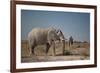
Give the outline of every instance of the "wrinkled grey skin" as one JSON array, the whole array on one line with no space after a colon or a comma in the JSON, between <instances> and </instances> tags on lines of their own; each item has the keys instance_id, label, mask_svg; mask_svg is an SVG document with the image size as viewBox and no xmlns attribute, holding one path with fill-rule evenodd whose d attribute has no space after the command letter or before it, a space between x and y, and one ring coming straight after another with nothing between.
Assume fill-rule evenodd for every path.
<instances>
[{"instance_id":1,"label":"wrinkled grey skin","mask_svg":"<svg viewBox=\"0 0 100 73\"><path fill-rule=\"evenodd\" d=\"M60 31L62 30L57 30L54 28L48 28L44 29L40 28L34 28L29 32L28 37L28 41L29 47L30 55L33 54L34 54L34 48L38 45L46 45L46 54L47 54L49 49L51 45L53 45L54 53L55 56L55 41L59 40L60 41L64 40L64 36L62 32Z\"/></svg>"}]
</instances>

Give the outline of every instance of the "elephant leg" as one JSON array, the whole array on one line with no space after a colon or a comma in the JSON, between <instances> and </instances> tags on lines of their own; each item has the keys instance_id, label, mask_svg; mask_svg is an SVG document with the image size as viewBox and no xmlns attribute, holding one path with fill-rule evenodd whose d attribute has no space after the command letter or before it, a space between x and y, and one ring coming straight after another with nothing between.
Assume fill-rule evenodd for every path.
<instances>
[{"instance_id":1,"label":"elephant leg","mask_svg":"<svg viewBox=\"0 0 100 73\"><path fill-rule=\"evenodd\" d=\"M54 40L52 44L53 46L53 56L57 55L56 54L55 49L55 44Z\"/></svg>"},{"instance_id":2,"label":"elephant leg","mask_svg":"<svg viewBox=\"0 0 100 73\"><path fill-rule=\"evenodd\" d=\"M32 46L32 51L31 49L33 56L34 54L34 50L35 46Z\"/></svg>"},{"instance_id":3,"label":"elephant leg","mask_svg":"<svg viewBox=\"0 0 100 73\"><path fill-rule=\"evenodd\" d=\"M48 43L46 43L46 56L48 52L48 51L50 47L50 44Z\"/></svg>"},{"instance_id":4,"label":"elephant leg","mask_svg":"<svg viewBox=\"0 0 100 73\"><path fill-rule=\"evenodd\" d=\"M32 53L32 49L30 48L29 48L29 55L30 57Z\"/></svg>"},{"instance_id":5,"label":"elephant leg","mask_svg":"<svg viewBox=\"0 0 100 73\"><path fill-rule=\"evenodd\" d=\"M69 48L71 46L71 42L69 42Z\"/></svg>"},{"instance_id":6,"label":"elephant leg","mask_svg":"<svg viewBox=\"0 0 100 73\"><path fill-rule=\"evenodd\" d=\"M31 56L32 52L32 48L30 44L28 48L29 52L29 56Z\"/></svg>"}]
</instances>

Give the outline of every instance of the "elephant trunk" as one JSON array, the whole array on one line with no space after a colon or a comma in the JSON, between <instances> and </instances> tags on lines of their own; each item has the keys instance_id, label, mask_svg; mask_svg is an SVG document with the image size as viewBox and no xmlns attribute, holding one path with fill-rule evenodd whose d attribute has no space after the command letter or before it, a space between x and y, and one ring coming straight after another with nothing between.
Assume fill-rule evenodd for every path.
<instances>
[{"instance_id":1,"label":"elephant trunk","mask_svg":"<svg viewBox=\"0 0 100 73\"><path fill-rule=\"evenodd\" d=\"M63 47L62 45L63 50L63 54L64 56L65 46L65 40L62 40Z\"/></svg>"}]
</instances>

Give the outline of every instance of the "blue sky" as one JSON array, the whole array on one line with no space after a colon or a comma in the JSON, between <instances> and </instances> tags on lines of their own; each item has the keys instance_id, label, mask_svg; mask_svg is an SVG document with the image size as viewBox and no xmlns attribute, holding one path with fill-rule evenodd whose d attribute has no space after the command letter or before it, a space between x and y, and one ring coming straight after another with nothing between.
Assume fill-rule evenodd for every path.
<instances>
[{"instance_id":1,"label":"blue sky","mask_svg":"<svg viewBox=\"0 0 100 73\"><path fill-rule=\"evenodd\" d=\"M21 10L21 39L27 39L28 32L29 33L32 29L33 28L37 28L35 27L44 28L53 27L57 29L61 29L63 33L67 40L71 35L74 39L74 40L81 41L88 41L89 43L90 39L90 14L88 13L70 12L62 12L58 11L60 12L56 11L47 11L31 10Z\"/></svg>"}]
</instances>

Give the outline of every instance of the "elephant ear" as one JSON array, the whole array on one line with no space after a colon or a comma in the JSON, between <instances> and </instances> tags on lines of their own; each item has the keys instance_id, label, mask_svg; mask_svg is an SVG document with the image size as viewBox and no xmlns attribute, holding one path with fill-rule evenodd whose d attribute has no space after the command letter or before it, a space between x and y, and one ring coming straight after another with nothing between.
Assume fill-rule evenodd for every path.
<instances>
[{"instance_id":1,"label":"elephant ear","mask_svg":"<svg viewBox=\"0 0 100 73\"><path fill-rule=\"evenodd\" d=\"M56 29L55 32L57 34L58 36L58 34L60 30L61 29Z\"/></svg>"},{"instance_id":2,"label":"elephant ear","mask_svg":"<svg viewBox=\"0 0 100 73\"><path fill-rule=\"evenodd\" d=\"M61 30L59 28L57 34L59 36L61 40L64 40L65 38Z\"/></svg>"},{"instance_id":3,"label":"elephant ear","mask_svg":"<svg viewBox=\"0 0 100 73\"><path fill-rule=\"evenodd\" d=\"M48 32L47 37L48 41L55 40L59 39L58 38L58 36L56 30L57 29L50 29Z\"/></svg>"},{"instance_id":4,"label":"elephant ear","mask_svg":"<svg viewBox=\"0 0 100 73\"><path fill-rule=\"evenodd\" d=\"M56 29L56 33L59 37L60 30L61 29Z\"/></svg>"}]
</instances>

